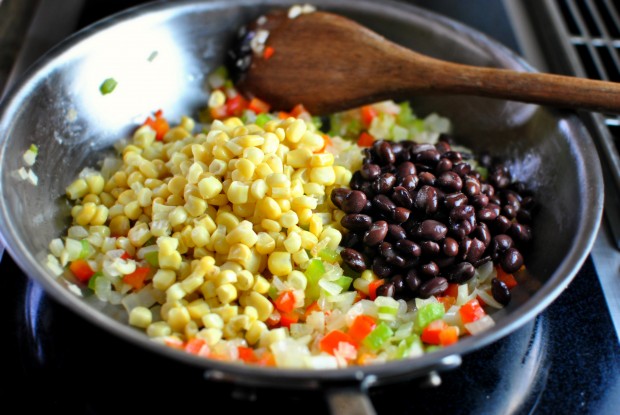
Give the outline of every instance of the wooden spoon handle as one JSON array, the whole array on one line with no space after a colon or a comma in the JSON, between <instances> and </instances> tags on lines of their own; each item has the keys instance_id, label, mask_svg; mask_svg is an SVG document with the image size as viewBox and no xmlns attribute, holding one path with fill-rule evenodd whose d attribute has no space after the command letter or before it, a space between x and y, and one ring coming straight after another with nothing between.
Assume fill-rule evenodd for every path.
<instances>
[{"instance_id":1,"label":"wooden spoon handle","mask_svg":"<svg viewBox=\"0 0 620 415\"><path fill-rule=\"evenodd\" d=\"M551 74L522 72L504 69L479 67L443 62L434 63L435 59L430 59L427 63L432 67L435 74L429 86L430 91L483 96L570 108L581 108L604 112L620 113L620 83L617 83Z\"/></svg>"}]
</instances>

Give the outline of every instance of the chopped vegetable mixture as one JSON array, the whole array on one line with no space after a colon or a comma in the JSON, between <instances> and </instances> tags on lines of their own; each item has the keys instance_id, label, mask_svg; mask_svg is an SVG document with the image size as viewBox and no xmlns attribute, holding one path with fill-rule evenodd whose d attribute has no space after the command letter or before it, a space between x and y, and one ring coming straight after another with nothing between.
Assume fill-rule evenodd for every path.
<instances>
[{"instance_id":1,"label":"chopped vegetable mixture","mask_svg":"<svg viewBox=\"0 0 620 415\"><path fill-rule=\"evenodd\" d=\"M120 304L127 310L128 322L156 341L206 358L268 366L321 369L361 365L413 357L455 343L461 336L478 333L495 324L488 312L502 307L518 279L497 265L500 259L481 261L466 281L447 278L431 291L397 290L393 275L380 275L372 260L378 248L360 249L359 258L349 251L353 234L363 235L367 228L349 224L347 208L332 193L336 188L350 193L353 179L380 138L392 142L410 140L430 146L450 146L443 140L450 128L448 120L435 115L418 119L407 103L382 102L321 119L312 116L300 105L288 112L271 113L269 104L255 98L247 100L237 92L222 69L208 77L212 89L203 129L192 119L184 116L178 125L171 125L161 110L146 119L131 138L118 144L118 157L104 160L99 170L86 168L65 191L72 204L72 224L65 235L49 243L48 267L107 303ZM113 85L103 83L102 93L112 92ZM472 168L481 173L486 168L472 161ZM406 217L420 215L412 206ZM428 281L431 277L419 275L420 282ZM389 241L389 234L382 233L382 240Z\"/></svg>"}]
</instances>

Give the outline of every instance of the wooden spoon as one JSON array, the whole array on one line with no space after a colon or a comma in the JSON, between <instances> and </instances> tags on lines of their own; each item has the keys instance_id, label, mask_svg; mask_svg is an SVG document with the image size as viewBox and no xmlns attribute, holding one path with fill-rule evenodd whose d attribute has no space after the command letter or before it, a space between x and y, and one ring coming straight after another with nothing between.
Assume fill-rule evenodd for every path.
<instances>
[{"instance_id":1,"label":"wooden spoon","mask_svg":"<svg viewBox=\"0 0 620 415\"><path fill-rule=\"evenodd\" d=\"M325 12L312 12L290 19L284 11L270 13L258 20L245 37L246 43L233 54L235 62L244 70L236 85L247 95L255 96L269 102L275 110L290 110L301 102L310 113L318 115L339 111L387 99L402 100L418 94L460 94L482 96L572 108L580 108L606 112L620 112L620 84L573 77L465 65L438 60L415 52L395 44L355 22L341 16ZM255 39L253 50L248 46L248 37L261 31L263 36L268 33L267 41L261 42Z\"/></svg>"}]
</instances>

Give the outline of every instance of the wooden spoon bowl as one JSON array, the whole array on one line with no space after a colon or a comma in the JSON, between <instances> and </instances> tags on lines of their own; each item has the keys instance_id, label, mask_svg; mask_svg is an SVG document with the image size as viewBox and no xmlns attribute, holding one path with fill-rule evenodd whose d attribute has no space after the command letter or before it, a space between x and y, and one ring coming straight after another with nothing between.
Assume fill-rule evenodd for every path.
<instances>
[{"instance_id":1,"label":"wooden spoon bowl","mask_svg":"<svg viewBox=\"0 0 620 415\"><path fill-rule=\"evenodd\" d=\"M577 108L616 113L620 112L620 84L574 77L464 65L435 59L412 51L396 44L350 19L327 12L311 12L290 19L284 11L276 11L255 21L232 53L234 66L241 71L237 85L246 95L258 97L270 103L273 109L288 110L301 103L313 114L321 115L387 99L402 100L420 94L460 94L497 98L569 108ZM265 40L256 39L250 44L260 31Z\"/></svg>"}]
</instances>

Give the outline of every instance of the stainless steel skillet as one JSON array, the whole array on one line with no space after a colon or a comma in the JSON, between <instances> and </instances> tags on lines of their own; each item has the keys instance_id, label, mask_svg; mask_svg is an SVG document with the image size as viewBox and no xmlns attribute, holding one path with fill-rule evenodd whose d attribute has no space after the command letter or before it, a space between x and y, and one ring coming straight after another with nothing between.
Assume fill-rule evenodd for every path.
<instances>
[{"instance_id":1,"label":"stainless steel skillet","mask_svg":"<svg viewBox=\"0 0 620 415\"><path fill-rule=\"evenodd\" d=\"M416 377L459 365L461 357L506 335L535 317L558 296L576 274L592 246L601 216L603 192L600 168L595 148L585 129L572 113L505 101L458 97L413 97L413 106L420 115L433 111L452 119L456 134L465 145L506 158L514 175L533 188L542 205L534 224L536 241L526 260L531 277L515 291L511 306L496 315L497 324L493 329L421 358L366 367L331 371L301 371L250 367L202 359L161 346L125 324L126 316L120 309L78 296L52 277L43 264L48 242L66 228L69 209L63 198L64 189L84 166L95 165L116 140L127 135L151 112L161 107L171 120L185 114L195 115L206 103L205 74L221 64L227 47L237 28L271 7L290 6L291 1L218 1L160 2L130 10L96 24L70 38L37 62L6 96L0 107L0 230L8 252L31 278L38 280L55 299L93 323L129 341L167 357L203 368L209 377L243 384L303 388L327 388L334 407L340 402L367 404L361 391L374 384ZM398 43L432 56L457 62L525 70L533 70L507 49L467 27L417 8L388 1L316 1L317 6L348 15ZM39 179L37 187L15 178L14 172L22 166L21 155L34 142L41 148L34 170ZM98 85L111 76L119 82L114 93L103 96Z\"/></svg>"}]
</instances>

